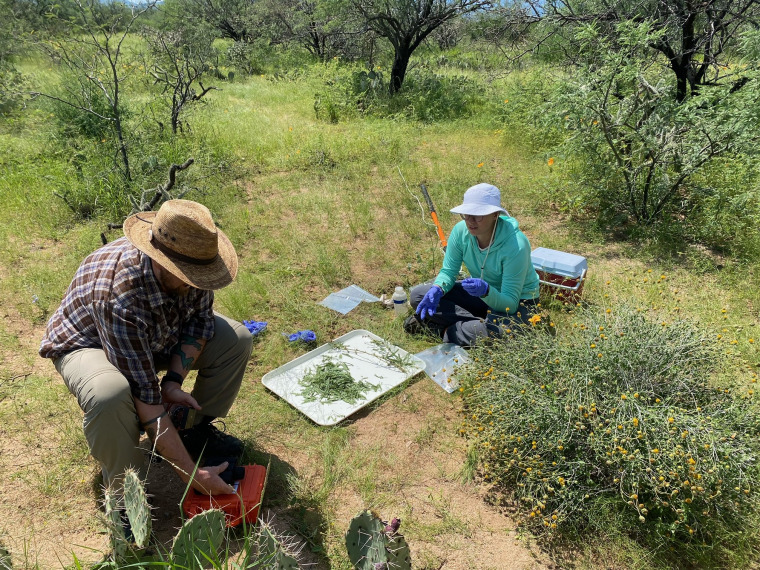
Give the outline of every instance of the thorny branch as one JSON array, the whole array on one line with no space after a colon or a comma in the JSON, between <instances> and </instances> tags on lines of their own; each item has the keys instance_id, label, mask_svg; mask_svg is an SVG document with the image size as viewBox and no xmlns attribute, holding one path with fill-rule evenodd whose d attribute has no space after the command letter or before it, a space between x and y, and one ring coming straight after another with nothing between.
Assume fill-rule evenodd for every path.
<instances>
[{"instance_id":1,"label":"thorny branch","mask_svg":"<svg viewBox=\"0 0 760 570\"><path fill-rule=\"evenodd\" d=\"M166 183L150 190L143 191L139 205L133 209L133 214L142 211L151 211L158 203L163 198L168 200L172 198L169 193L175 185L176 181L176 172L185 170L190 167L194 162L194 158L190 158L182 164L172 164L169 170L169 175ZM108 223L108 230L119 229L123 228L123 223ZM108 242L105 233L101 233L101 240L105 246ZM152 192L155 193L149 202L145 202L146 196Z\"/></svg>"}]
</instances>

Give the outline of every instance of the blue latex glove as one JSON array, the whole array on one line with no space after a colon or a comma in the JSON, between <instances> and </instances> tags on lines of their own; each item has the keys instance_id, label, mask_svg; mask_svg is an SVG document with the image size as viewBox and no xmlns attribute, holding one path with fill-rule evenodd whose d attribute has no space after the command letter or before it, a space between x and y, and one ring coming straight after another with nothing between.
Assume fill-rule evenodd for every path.
<instances>
[{"instance_id":1,"label":"blue latex glove","mask_svg":"<svg viewBox=\"0 0 760 570\"><path fill-rule=\"evenodd\" d=\"M243 320L242 322L250 332L251 332L252 336L256 336L266 328L268 323L266 322L251 321L247 320Z\"/></svg>"},{"instance_id":2,"label":"blue latex glove","mask_svg":"<svg viewBox=\"0 0 760 570\"><path fill-rule=\"evenodd\" d=\"M438 285L432 285L417 307L416 312L418 316L422 319L433 316L437 309L439 303L444 294L443 290Z\"/></svg>"},{"instance_id":3,"label":"blue latex glove","mask_svg":"<svg viewBox=\"0 0 760 570\"><path fill-rule=\"evenodd\" d=\"M316 339L316 335L314 331L308 330L303 330L292 334L287 337L290 342L295 342L300 341L306 343L314 342Z\"/></svg>"},{"instance_id":4,"label":"blue latex glove","mask_svg":"<svg viewBox=\"0 0 760 570\"><path fill-rule=\"evenodd\" d=\"M462 286L466 292L472 296L479 297L483 297L488 293L489 287L488 283L483 280L479 278L468 278L461 282Z\"/></svg>"}]
</instances>

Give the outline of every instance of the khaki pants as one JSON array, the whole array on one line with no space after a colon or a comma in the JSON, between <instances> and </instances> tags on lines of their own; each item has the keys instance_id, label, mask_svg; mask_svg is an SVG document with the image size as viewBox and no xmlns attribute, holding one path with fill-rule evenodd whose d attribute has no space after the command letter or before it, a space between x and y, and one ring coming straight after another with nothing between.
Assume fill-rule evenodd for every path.
<instances>
[{"instance_id":1,"label":"khaki pants","mask_svg":"<svg viewBox=\"0 0 760 570\"><path fill-rule=\"evenodd\" d=\"M112 485L130 466L143 474L144 453L138 446L140 434L139 424L129 383L122 373L108 361L104 351L99 348L75 350L55 360L54 364L71 393L75 396L84 413L83 428L92 456L101 463L105 485ZM226 416L236 398L252 348L252 336L244 325L215 313L215 335L208 341L193 367L198 373L192 394L202 408L201 414L215 417ZM159 369L166 366L169 362L156 362Z\"/></svg>"}]
</instances>

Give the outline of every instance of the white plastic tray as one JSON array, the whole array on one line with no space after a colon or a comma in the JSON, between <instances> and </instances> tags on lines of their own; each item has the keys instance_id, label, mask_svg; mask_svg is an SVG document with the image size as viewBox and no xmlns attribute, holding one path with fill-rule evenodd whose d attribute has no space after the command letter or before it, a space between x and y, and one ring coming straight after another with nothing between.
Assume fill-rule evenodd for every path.
<instances>
[{"instance_id":1,"label":"white plastic tray","mask_svg":"<svg viewBox=\"0 0 760 570\"><path fill-rule=\"evenodd\" d=\"M262 379L262 384L289 403L320 426L335 425L400 384L424 370L425 364L422 360L366 330L354 330L295 359L265 374ZM344 362L355 380L367 382L374 385L379 385L378 389L367 389L364 398L352 404L342 401L323 403L318 401L306 402L300 394L304 387L298 382L307 374L323 363L327 359ZM410 364L402 370L391 364L383 354L387 351L407 360Z\"/></svg>"}]
</instances>

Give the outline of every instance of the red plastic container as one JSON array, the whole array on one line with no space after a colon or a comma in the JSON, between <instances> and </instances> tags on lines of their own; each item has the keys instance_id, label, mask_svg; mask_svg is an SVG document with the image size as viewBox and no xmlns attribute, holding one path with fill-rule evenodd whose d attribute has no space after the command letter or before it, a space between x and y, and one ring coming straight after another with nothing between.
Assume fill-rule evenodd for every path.
<instances>
[{"instance_id":1,"label":"red plastic container","mask_svg":"<svg viewBox=\"0 0 760 570\"><path fill-rule=\"evenodd\" d=\"M541 288L558 299L568 303L575 304L580 301L588 267L586 258L578 255L545 248L538 248L530 254L533 265L539 277Z\"/></svg>"},{"instance_id":2,"label":"red plastic container","mask_svg":"<svg viewBox=\"0 0 760 570\"><path fill-rule=\"evenodd\" d=\"M183 510L187 517L191 518L195 515L209 509L221 509L226 513L227 527L237 526L244 520L249 524L256 524L267 476L267 468L259 465L248 465L244 467L245 473L244 478L235 483L237 487L237 493L233 494L210 496L200 493L193 489L189 490L183 502Z\"/></svg>"}]
</instances>

